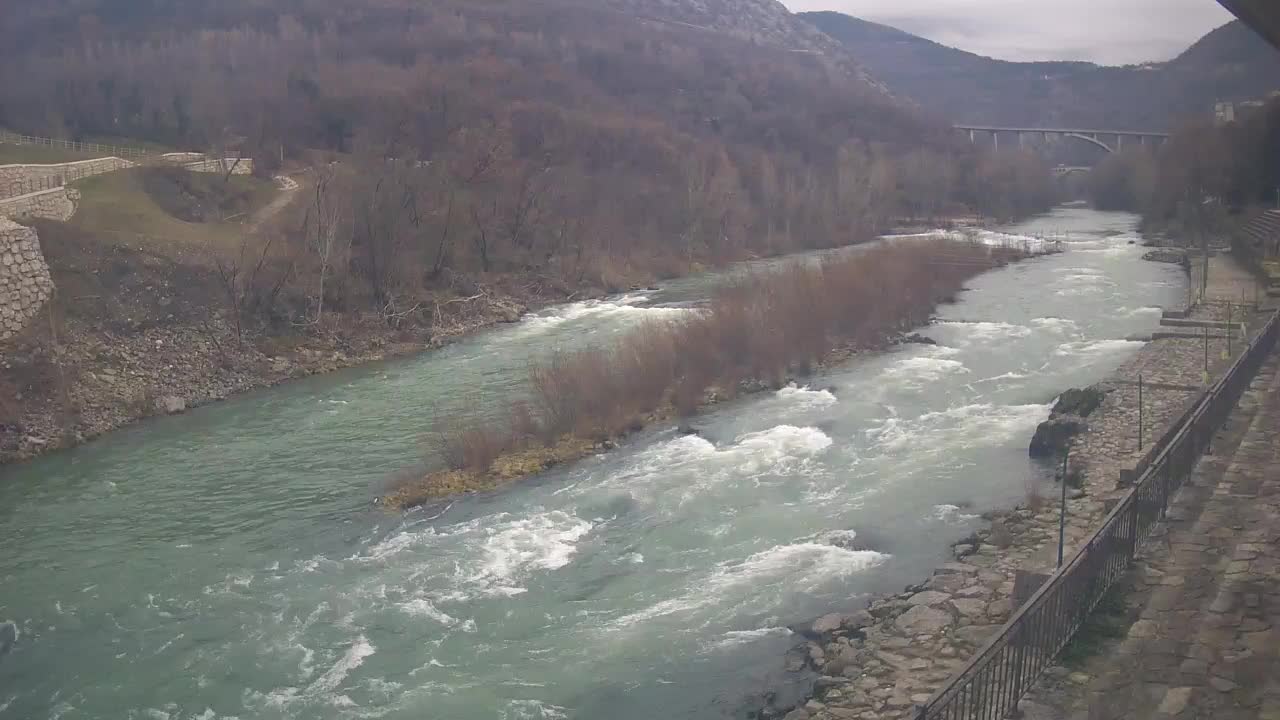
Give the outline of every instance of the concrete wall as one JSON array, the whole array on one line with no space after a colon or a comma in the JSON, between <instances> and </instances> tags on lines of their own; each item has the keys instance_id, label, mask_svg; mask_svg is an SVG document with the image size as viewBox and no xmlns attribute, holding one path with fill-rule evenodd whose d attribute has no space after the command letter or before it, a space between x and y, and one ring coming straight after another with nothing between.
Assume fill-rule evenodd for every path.
<instances>
[{"instance_id":1,"label":"concrete wall","mask_svg":"<svg viewBox=\"0 0 1280 720\"><path fill-rule=\"evenodd\" d=\"M98 159L59 164L32 164L0 165L0 198L16 196L47 189L79 179L134 166L133 162L116 157L107 157Z\"/></svg>"},{"instance_id":2,"label":"concrete wall","mask_svg":"<svg viewBox=\"0 0 1280 720\"><path fill-rule=\"evenodd\" d=\"M52 295L54 286L35 231L0 217L0 343L18 334L31 323Z\"/></svg>"},{"instance_id":3,"label":"concrete wall","mask_svg":"<svg viewBox=\"0 0 1280 720\"><path fill-rule=\"evenodd\" d=\"M63 186L52 189L9 198L0 199L0 218L21 218L36 217L62 221L70 220L74 213L80 196L78 190Z\"/></svg>"}]
</instances>

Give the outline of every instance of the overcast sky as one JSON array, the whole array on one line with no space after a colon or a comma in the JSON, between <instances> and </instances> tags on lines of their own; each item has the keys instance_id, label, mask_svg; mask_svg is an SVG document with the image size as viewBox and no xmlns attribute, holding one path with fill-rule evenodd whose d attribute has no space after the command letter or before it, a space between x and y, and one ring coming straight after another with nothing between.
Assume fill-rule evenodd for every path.
<instances>
[{"instance_id":1,"label":"overcast sky","mask_svg":"<svg viewBox=\"0 0 1280 720\"><path fill-rule=\"evenodd\" d=\"M793 11L832 10L887 24L930 39L979 54L1010 60L1083 60L1106 64L1125 64L1170 59L1212 29L1233 19L1215 0L781 0Z\"/></svg>"}]
</instances>

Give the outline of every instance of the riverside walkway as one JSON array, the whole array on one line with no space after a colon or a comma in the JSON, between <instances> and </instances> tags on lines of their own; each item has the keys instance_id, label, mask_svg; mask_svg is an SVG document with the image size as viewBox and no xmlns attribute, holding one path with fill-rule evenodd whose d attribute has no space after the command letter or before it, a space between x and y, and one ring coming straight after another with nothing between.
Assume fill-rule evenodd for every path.
<instances>
[{"instance_id":1,"label":"riverside walkway","mask_svg":"<svg viewBox=\"0 0 1280 720\"><path fill-rule=\"evenodd\" d=\"M1280 720L1280 358L1273 352L1215 440L1215 454L1204 457L1168 512L1168 522L1147 545L1138 560L1125 601L1131 623L1120 641L1092 657L1074 672L1065 667L1049 674L1021 705L1027 719L1109 720L1123 718L1257 720Z\"/></svg>"}]
</instances>

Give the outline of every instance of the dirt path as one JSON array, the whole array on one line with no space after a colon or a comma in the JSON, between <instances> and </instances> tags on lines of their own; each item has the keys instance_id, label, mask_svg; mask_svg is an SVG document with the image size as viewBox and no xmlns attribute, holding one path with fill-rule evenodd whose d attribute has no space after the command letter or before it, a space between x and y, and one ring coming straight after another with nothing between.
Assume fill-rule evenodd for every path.
<instances>
[{"instance_id":1,"label":"dirt path","mask_svg":"<svg viewBox=\"0 0 1280 720\"><path fill-rule=\"evenodd\" d=\"M258 232L271 220L275 217L297 197L297 192L301 186L297 181L286 175L278 175L273 178L279 187L281 191L271 202L254 212L245 224L247 234L251 235Z\"/></svg>"}]
</instances>

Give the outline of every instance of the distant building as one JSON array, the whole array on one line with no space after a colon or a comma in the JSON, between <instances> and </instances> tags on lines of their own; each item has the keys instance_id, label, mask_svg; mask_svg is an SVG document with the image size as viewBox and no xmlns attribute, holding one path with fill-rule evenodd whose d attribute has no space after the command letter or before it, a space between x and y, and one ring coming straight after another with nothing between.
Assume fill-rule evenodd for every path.
<instances>
[{"instance_id":1,"label":"distant building","mask_svg":"<svg viewBox=\"0 0 1280 720\"><path fill-rule=\"evenodd\" d=\"M1235 104L1230 102L1220 102L1215 104L1214 112L1215 124L1222 125L1234 122L1236 118L1235 111Z\"/></svg>"}]
</instances>

